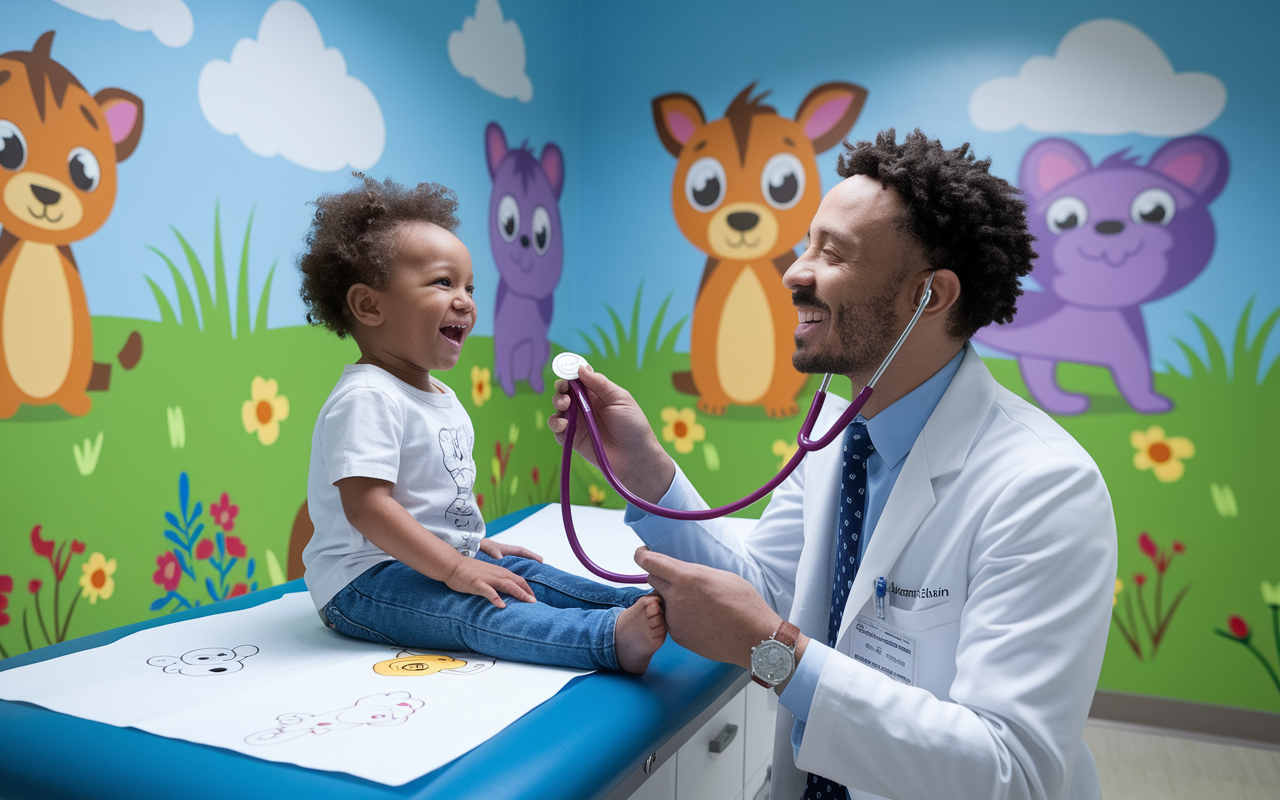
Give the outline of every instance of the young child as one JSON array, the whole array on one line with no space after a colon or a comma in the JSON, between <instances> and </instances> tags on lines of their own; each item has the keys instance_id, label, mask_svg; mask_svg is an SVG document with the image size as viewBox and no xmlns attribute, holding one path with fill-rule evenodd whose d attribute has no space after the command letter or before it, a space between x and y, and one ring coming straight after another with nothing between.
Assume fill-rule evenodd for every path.
<instances>
[{"instance_id":1,"label":"young child","mask_svg":"<svg viewBox=\"0 0 1280 800\"><path fill-rule=\"evenodd\" d=\"M506 659L581 668L643 672L667 634L658 597L634 588L616 588L561 572L524 548L485 538L482 517L472 498L474 428L454 392L431 373L453 368L477 318L470 253L455 235L457 200L451 190L435 184L419 184L414 190L356 174L363 184L345 193L321 195L299 266L309 322L355 339L362 357L347 368L319 413L313 436L308 482L308 508L316 529L303 554L306 584L325 624L345 635L396 646L471 651Z\"/></svg>"}]
</instances>

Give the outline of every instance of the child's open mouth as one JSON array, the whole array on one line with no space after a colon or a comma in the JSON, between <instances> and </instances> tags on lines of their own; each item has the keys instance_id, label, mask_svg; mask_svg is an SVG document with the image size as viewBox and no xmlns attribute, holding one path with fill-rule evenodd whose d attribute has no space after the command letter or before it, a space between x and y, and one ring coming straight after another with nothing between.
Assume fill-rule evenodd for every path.
<instances>
[{"instance_id":1,"label":"child's open mouth","mask_svg":"<svg viewBox=\"0 0 1280 800\"><path fill-rule=\"evenodd\" d=\"M441 333L447 338L456 343L461 343L468 327L464 325L450 325L441 328Z\"/></svg>"}]
</instances>

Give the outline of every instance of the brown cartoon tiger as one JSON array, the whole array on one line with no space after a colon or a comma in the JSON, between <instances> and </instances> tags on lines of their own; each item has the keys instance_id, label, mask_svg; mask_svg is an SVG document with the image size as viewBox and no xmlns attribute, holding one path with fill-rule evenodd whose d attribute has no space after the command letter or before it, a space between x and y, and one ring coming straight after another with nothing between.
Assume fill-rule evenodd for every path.
<instances>
[{"instance_id":1,"label":"brown cartoon tiger","mask_svg":"<svg viewBox=\"0 0 1280 800\"><path fill-rule=\"evenodd\" d=\"M771 418L796 414L795 398L807 378L791 366L797 315L780 277L796 258L793 248L804 236L822 197L815 155L841 142L859 115L868 92L850 83L828 83L814 88L801 103L794 120L781 117L775 109L750 96L755 84L748 86L731 103L724 117L707 123L698 101L685 94L664 94L651 102L660 141L678 161L672 186L672 203L677 223L686 237L708 256L694 307L690 349L691 372L672 376L677 389L699 395L698 408L719 415L730 405L762 405Z\"/></svg>"},{"instance_id":2,"label":"brown cartoon tiger","mask_svg":"<svg viewBox=\"0 0 1280 800\"><path fill-rule=\"evenodd\" d=\"M94 364L91 324L86 299L70 244L85 238L102 226L112 210L117 188L116 164L130 156L139 141L143 122L143 103L135 94L109 87L91 96L68 70L50 58L53 30L38 38L31 52L17 51L0 54L0 231L0 420L12 417L21 405L57 405L77 417L88 413L92 403L85 390L105 387L110 378L110 364ZM120 356L121 365L131 369L142 349L136 332Z\"/></svg>"}]
</instances>

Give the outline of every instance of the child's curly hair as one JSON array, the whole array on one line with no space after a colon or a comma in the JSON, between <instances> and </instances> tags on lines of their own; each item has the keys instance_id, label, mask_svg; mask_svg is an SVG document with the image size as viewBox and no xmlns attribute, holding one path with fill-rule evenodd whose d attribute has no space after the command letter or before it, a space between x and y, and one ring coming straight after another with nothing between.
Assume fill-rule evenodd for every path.
<instances>
[{"instance_id":1,"label":"child's curly hair","mask_svg":"<svg viewBox=\"0 0 1280 800\"><path fill-rule=\"evenodd\" d=\"M297 266L302 275L301 296L307 307L307 321L313 325L322 325L343 339L351 333L346 299L349 288L359 282L379 290L387 285L397 229L401 223L419 221L432 223L454 233L459 223L456 214L458 203L455 193L446 187L433 183L422 183L410 190L388 178L383 183L356 171L353 175L362 185L345 192L322 194L314 203L317 209L305 240L308 249L298 258Z\"/></svg>"},{"instance_id":2,"label":"child's curly hair","mask_svg":"<svg viewBox=\"0 0 1280 800\"><path fill-rule=\"evenodd\" d=\"M863 174L895 189L906 209L900 226L921 244L932 269L951 269L960 279L962 291L949 324L950 335L965 339L992 322L1008 323L1016 312L1016 298L1023 293L1018 280L1032 271L1035 254L1025 220L1025 204L1018 189L999 177L990 174L991 159L977 160L967 143L951 151L916 129L899 146L893 127L878 133L875 142L845 143L846 152L839 157L837 171L842 178Z\"/></svg>"}]
</instances>

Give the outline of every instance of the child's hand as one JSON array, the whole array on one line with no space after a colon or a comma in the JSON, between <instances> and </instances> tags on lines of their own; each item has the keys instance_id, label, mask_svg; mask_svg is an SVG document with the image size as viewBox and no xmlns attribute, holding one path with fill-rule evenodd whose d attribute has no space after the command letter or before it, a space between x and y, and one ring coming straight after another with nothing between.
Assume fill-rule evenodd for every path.
<instances>
[{"instance_id":1,"label":"child's hand","mask_svg":"<svg viewBox=\"0 0 1280 800\"><path fill-rule=\"evenodd\" d=\"M492 558L500 559L506 556L515 556L532 560L543 563L543 557L523 547L516 545L500 543L492 539L485 538L479 545L479 550Z\"/></svg>"},{"instance_id":2,"label":"child's hand","mask_svg":"<svg viewBox=\"0 0 1280 800\"><path fill-rule=\"evenodd\" d=\"M507 607L500 594L506 594L521 601L535 603L536 598L523 578L500 566L471 558L461 557L450 576L444 581L452 590L484 597L499 609Z\"/></svg>"}]
</instances>

